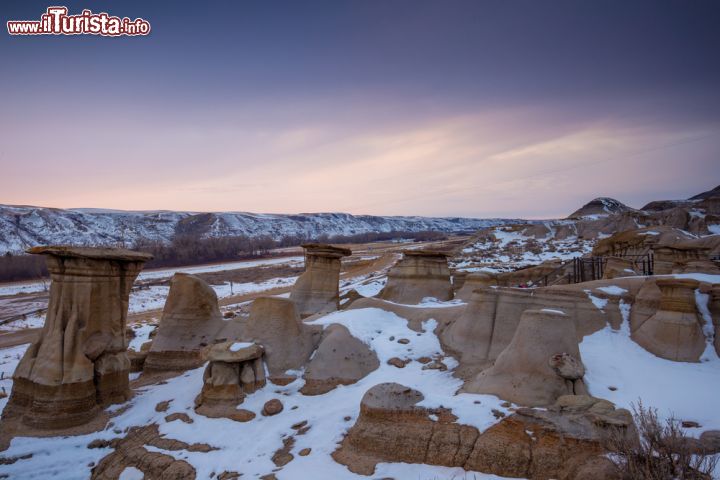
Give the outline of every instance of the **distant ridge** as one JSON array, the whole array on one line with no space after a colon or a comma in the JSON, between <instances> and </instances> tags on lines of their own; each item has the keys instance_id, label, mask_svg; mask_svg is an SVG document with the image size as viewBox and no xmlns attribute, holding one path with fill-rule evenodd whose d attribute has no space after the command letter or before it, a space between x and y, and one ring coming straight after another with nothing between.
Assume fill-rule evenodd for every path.
<instances>
[{"instance_id":1,"label":"distant ridge","mask_svg":"<svg viewBox=\"0 0 720 480\"><path fill-rule=\"evenodd\" d=\"M176 233L215 237L245 235L251 237L265 235L277 240L287 236L300 236L304 238L315 238L321 235L350 235L373 232L405 231L410 232L430 231L451 232L474 231L486 227L509 223L515 220L405 216L387 216L353 215L345 213L310 213L290 215L280 214L259 214L243 212L216 212L212 213L161 211L138 212L87 208L73 209L64 209L28 206L0 205L0 255L7 252L18 253L30 247L51 244L92 245L119 245L132 246L135 241L141 238L168 243Z\"/></svg>"}]
</instances>

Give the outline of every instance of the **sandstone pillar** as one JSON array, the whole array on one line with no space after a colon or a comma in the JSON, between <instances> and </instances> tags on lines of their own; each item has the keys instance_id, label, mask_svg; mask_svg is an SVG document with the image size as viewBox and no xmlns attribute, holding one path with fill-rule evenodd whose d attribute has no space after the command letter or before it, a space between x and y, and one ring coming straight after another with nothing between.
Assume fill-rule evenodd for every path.
<instances>
[{"instance_id":1,"label":"sandstone pillar","mask_svg":"<svg viewBox=\"0 0 720 480\"><path fill-rule=\"evenodd\" d=\"M52 279L47 317L39 340L29 347L14 374L14 388L5 413L8 418L21 417L23 423L36 428L65 428L86 423L94 417L101 407L127 400L130 396L128 377L130 366L125 335L129 296L132 284L145 263L152 255L121 249L54 246L31 248L28 253L46 255L48 268Z\"/></svg>"},{"instance_id":2,"label":"sandstone pillar","mask_svg":"<svg viewBox=\"0 0 720 480\"><path fill-rule=\"evenodd\" d=\"M322 244L305 244L305 271L298 279L292 289L290 297L296 305L299 313L303 318L318 313L327 313L338 310L339 304L339 280L342 257L351 255L351 250Z\"/></svg>"},{"instance_id":3,"label":"sandstone pillar","mask_svg":"<svg viewBox=\"0 0 720 480\"><path fill-rule=\"evenodd\" d=\"M388 272L387 284L380 294L380 298L398 303L409 304L417 304L427 297L431 297L443 301L451 300L453 296L453 291L450 279L450 273L445 253L423 250L406 250L402 259Z\"/></svg>"},{"instance_id":4,"label":"sandstone pillar","mask_svg":"<svg viewBox=\"0 0 720 480\"><path fill-rule=\"evenodd\" d=\"M690 279L660 278L655 281L661 292L659 307L655 313L632 331L632 337L637 343L650 352L662 358L676 361L697 362L704 351L706 344L701 322L697 309L694 292L699 285L698 281Z\"/></svg>"}]
</instances>

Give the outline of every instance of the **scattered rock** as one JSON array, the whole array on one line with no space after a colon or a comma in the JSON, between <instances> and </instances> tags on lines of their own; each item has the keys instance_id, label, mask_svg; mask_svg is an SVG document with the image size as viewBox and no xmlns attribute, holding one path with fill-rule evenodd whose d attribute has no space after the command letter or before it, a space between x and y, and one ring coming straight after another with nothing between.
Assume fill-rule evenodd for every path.
<instances>
[{"instance_id":1,"label":"scattered rock","mask_svg":"<svg viewBox=\"0 0 720 480\"><path fill-rule=\"evenodd\" d=\"M683 428L699 428L701 425L698 423L694 421L682 421L681 424Z\"/></svg>"},{"instance_id":2,"label":"scattered rock","mask_svg":"<svg viewBox=\"0 0 720 480\"><path fill-rule=\"evenodd\" d=\"M305 448L301 450L297 453L301 456L308 456L311 452L311 448Z\"/></svg>"},{"instance_id":3,"label":"scattered rock","mask_svg":"<svg viewBox=\"0 0 720 480\"><path fill-rule=\"evenodd\" d=\"M167 411L172 400L165 400L167 401L162 401L156 404L155 409L156 412L163 412Z\"/></svg>"},{"instance_id":4,"label":"scattered rock","mask_svg":"<svg viewBox=\"0 0 720 480\"><path fill-rule=\"evenodd\" d=\"M397 357L392 357L394 358L390 358L387 362L387 364L394 366L397 368L403 368L406 366L406 362L401 359Z\"/></svg>"},{"instance_id":5,"label":"scattered rock","mask_svg":"<svg viewBox=\"0 0 720 480\"><path fill-rule=\"evenodd\" d=\"M294 445L295 441L294 437L288 437L283 440L283 447L275 452L272 457L272 461L276 466L281 467L286 465L295 458L290 452L290 451Z\"/></svg>"},{"instance_id":6,"label":"scattered rock","mask_svg":"<svg viewBox=\"0 0 720 480\"><path fill-rule=\"evenodd\" d=\"M93 439L87 446L88 449L106 448L110 447L112 442L110 440L98 439Z\"/></svg>"},{"instance_id":7,"label":"scattered rock","mask_svg":"<svg viewBox=\"0 0 720 480\"><path fill-rule=\"evenodd\" d=\"M273 399L266 402L263 407L262 414L265 416L272 416L280 413L283 409L283 405L281 401L277 399Z\"/></svg>"},{"instance_id":8,"label":"scattered rock","mask_svg":"<svg viewBox=\"0 0 720 480\"><path fill-rule=\"evenodd\" d=\"M397 340L397 343L402 344L408 344L410 343L409 339L405 338L402 338Z\"/></svg>"},{"instance_id":9,"label":"scattered rock","mask_svg":"<svg viewBox=\"0 0 720 480\"><path fill-rule=\"evenodd\" d=\"M192 424L194 421L185 413L177 412L166 416L165 421L169 423L170 422L177 420L179 420L183 422L188 424Z\"/></svg>"}]
</instances>

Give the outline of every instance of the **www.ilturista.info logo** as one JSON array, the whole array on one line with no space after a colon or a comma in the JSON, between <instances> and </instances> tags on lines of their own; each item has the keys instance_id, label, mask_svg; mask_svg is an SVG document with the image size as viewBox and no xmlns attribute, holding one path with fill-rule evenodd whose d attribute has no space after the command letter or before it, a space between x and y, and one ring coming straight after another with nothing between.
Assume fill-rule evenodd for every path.
<instances>
[{"instance_id":1,"label":"www.ilturista.info logo","mask_svg":"<svg viewBox=\"0 0 720 480\"><path fill-rule=\"evenodd\" d=\"M73 35L86 34L108 36L126 36L146 35L150 33L151 27L149 22L141 18L133 20L112 16L104 12L96 14L85 8L80 15L68 15L68 7L60 6L47 7L46 13L42 15L40 21L7 21L7 27L9 35Z\"/></svg>"}]
</instances>

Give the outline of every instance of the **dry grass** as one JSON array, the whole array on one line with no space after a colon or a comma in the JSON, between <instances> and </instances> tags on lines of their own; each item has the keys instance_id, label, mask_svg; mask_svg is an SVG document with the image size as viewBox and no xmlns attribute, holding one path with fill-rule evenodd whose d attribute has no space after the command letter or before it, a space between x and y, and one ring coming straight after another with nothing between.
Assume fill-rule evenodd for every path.
<instances>
[{"instance_id":1,"label":"dry grass","mask_svg":"<svg viewBox=\"0 0 720 480\"><path fill-rule=\"evenodd\" d=\"M611 453L610 458L619 470L621 478L637 480L700 480L711 479L719 458L704 451L696 440L686 436L681 426L681 422L673 417L663 421L658 418L657 409L645 408L640 401L637 406L633 406L633 414L638 433L637 437L616 432L608 438L607 448Z\"/></svg>"}]
</instances>

